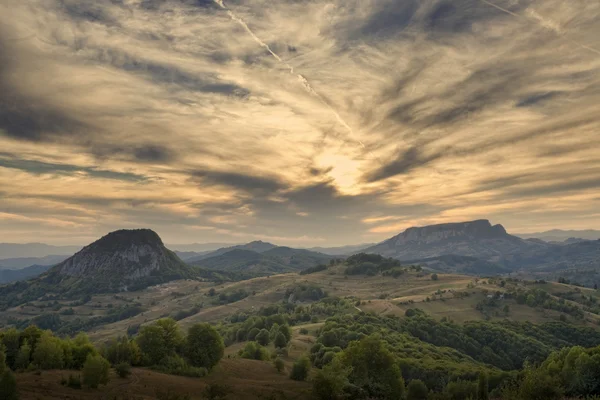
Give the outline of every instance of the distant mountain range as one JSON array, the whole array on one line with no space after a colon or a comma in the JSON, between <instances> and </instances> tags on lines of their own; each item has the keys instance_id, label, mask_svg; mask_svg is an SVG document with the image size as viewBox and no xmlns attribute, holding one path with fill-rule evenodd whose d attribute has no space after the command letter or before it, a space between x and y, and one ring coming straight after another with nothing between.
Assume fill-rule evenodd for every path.
<instances>
[{"instance_id":1,"label":"distant mountain range","mask_svg":"<svg viewBox=\"0 0 600 400\"><path fill-rule=\"evenodd\" d=\"M67 259L71 255L50 255L43 257L28 257L16 258L0 259L0 270L5 269L10 269L17 270L36 265L41 266L51 266L59 263Z\"/></svg>"},{"instance_id":2,"label":"distant mountain range","mask_svg":"<svg viewBox=\"0 0 600 400\"><path fill-rule=\"evenodd\" d=\"M552 271L571 268L600 268L600 240L587 240L578 237L592 237L600 231L552 231L518 236L507 233L502 225L493 225L487 220L470 221L410 228L380 243L326 248L296 249L261 241L217 247L220 243L177 245L177 251L169 250L155 232L146 229L116 231L81 249L76 246L52 246L39 243L21 244L0 244L0 283L12 282L44 274L41 281L84 291L103 290L110 291L153 284L183 278L234 279L242 274L263 275L297 271L327 262L336 256L341 257L362 252L396 258L406 263L418 263L436 271L472 274L498 274L521 269L540 271ZM45 254L46 252L77 252L74 256ZM561 240L546 241L551 238Z\"/></svg>"},{"instance_id":3,"label":"distant mountain range","mask_svg":"<svg viewBox=\"0 0 600 400\"><path fill-rule=\"evenodd\" d=\"M208 269L226 271L245 271L260 274L269 274L298 271L322 263L328 262L333 256L304 249L295 249L260 241L255 241L244 245L239 245L221 249L187 260L188 263Z\"/></svg>"},{"instance_id":4,"label":"distant mountain range","mask_svg":"<svg viewBox=\"0 0 600 400\"><path fill-rule=\"evenodd\" d=\"M562 242L568 240L572 241L575 239L596 240L600 239L600 230L560 230L556 229L542 232L525 234L516 234L516 236L526 239L536 238L548 242Z\"/></svg>"},{"instance_id":5,"label":"distant mountain range","mask_svg":"<svg viewBox=\"0 0 600 400\"><path fill-rule=\"evenodd\" d=\"M419 262L442 271L476 274L492 274L523 269L530 269L550 271L565 268L580 267L584 268L595 267L600 269L600 240L573 240L568 243L549 243L537 238L525 239L510 234L500 225L493 225L486 219L466 222L453 223L411 228L391 238L364 250L365 253L372 253L394 258L410 263Z\"/></svg>"},{"instance_id":6,"label":"distant mountain range","mask_svg":"<svg viewBox=\"0 0 600 400\"><path fill-rule=\"evenodd\" d=\"M71 255L80 250L83 246L54 246L41 243L28 243L24 244L8 243L0 243L0 259L32 257L44 257L50 255Z\"/></svg>"},{"instance_id":7,"label":"distant mountain range","mask_svg":"<svg viewBox=\"0 0 600 400\"><path fill-rule=\"evenodd\" d=\"M53 266L49 265L33 265L28 267L19 269L4 269L0 270L0 284L4 284L24 280L29 279L40 275L49 270Z\"/></svg>"},{"instance_id":8,"label":"distant mountain range","mask_svg":"<svg viewBox=\"0 0 600 400\"><path fill-rule=\"evenodd\" d=\"M365 249L375 245L375 243L364 243L366 244L349 245L345 246L331 247L318 247L306 248L308 250L325 254L335 256L351 255L362 251Z\"/></svg>"}]
</instances>

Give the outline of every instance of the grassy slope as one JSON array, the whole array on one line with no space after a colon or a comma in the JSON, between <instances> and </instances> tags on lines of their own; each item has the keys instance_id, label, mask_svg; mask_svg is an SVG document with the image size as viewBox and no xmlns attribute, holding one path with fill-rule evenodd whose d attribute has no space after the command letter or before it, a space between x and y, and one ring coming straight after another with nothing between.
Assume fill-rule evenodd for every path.
<instances>
[{"instance_id":1,"label":"grassy slope","mask_svg":"<svg viewBox=\"0 0 600 400\"><path fill-rule=\"evenodd\" d=\"M215 285L209 282L203 282L180 280L139 291L118 294L124 298L141 303L147 311L129 319L98 327L89 332L93 340L101 342L126 332L128 326L146 323L182 310L188 310L199 304L205 305L198 313L180 321L184 329L197 322L216 322L240 310L253 310L284 299L287 288L303 283L320 286L332 296L352 296L361 300L361 310L385 314L403 315L407 308L420 307L436 318L447 317L455 321L480 320L484 318L483 314L475 309L475 305L485 297L483 290L492 292L505 290L497 286L480 282L473 289L467 289L467 285L473 281L473 277L451 274L439 274L439 279L434 281L428 276L419 277L413 272L403 275L396 279L388 277L345 276L341 265L322 272L306 275L291 273ZM505 300L503 304L508 304L511 311L507 317L502 313L498 316L492 315L492 319L500 320L507 318L520 321L543 322L557 319L560 314L554 311L532 308L526 305L519 305L513 300ZM75 316L60 316L65 320L106 314L110 303L114 307L128 303L111 295L97 295L87 304L75 308ZM242 289L254 294L240 301L224 305L211 305L212 299L207 294L211 286L219 293ZM33 306L16 307L0 313L0 322L6 322L7 318L31 318L36 315L51 312L48 308L42 309L39 302L33 302ZM574 290L573 286L554 283L535 286L553 293ZM430 302L423 301L428 297L432 298L437 290L469 291L470 297L457 299L449 291ZM597 291L582 289L588 295L598 296ZM589 314L586 318L594 322L599 317ZM410 305L409 300L415 301Z\"/></svg>"},{"instance_id":2,"label":"grassy slope","mask_svg":"<svg viewBox=\"0 0 600 400\"><path fill-rule=\"evenodd\" d=\"M289 399L309 399L310 383L291 381L286 374L278 373L271 363L250 360L225 358L208 377L200 379L167 375L144 369L132 369L133 374L128 378L122 379L113 374L108 385L95 390L86 389L78 390L60 386L61 376L67 377L73 371L44 371L40 376L33 373L16 374L22 400L33 400L42 399L46 400L79 399L83 400L102 399L155 399L157 391L164 391L169 390L180 395L190 395L192 399L201 399L203 390L208 384L217 383L226 385L232 390L228 398L243 399L262 399L283 394Z\"/></svg>"}]
</instances>

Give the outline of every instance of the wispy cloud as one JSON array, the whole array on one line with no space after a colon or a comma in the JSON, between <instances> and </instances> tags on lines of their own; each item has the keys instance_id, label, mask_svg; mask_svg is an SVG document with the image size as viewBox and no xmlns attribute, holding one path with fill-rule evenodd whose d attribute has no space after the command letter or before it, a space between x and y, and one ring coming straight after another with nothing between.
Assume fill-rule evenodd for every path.
<instances>
[{"instance_id":1,"label":"wispy cloud","mask_svg":"<svg viewBox=\"0 0 600 400\"><path fill-rule=\"evenodd\" d=\"M537 227L593 228L599 226L597 190L600 185L600 117L597 110L600 99L600 4L594 1L466 0L455 1L421 0L270 1L260 0L5 0L0 6L0 207L5 235L31 240L81 241L120 227L147 226L158 230L168 241L233 241L264 237L296 245L328 242L334 244L381 239L410 225L489 217L518 232Z\"/></svg>"}]
</instances>

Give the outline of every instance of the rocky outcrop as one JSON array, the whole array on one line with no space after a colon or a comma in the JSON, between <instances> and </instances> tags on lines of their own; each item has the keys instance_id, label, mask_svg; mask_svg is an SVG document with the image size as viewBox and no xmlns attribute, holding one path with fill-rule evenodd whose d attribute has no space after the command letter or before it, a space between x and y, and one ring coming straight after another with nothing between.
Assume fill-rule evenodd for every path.
<instances>
[{"instance_id":1,"label":"rocky outcrop","mask_svg":"<svg viewBox=\"0 0 600 400\"><path fill-rule=\"evenodd\" d=\"M499 262L509 261L513 256L545 249L547 244L527 241L507 233L502 225L493 225L487 220L477 220L468 222L441 224L422 227L413 227L381 243L364 250L367 253L373 253L402 260L410 260L437 257L450 254L475 257L484 260Z\"/></svg>"},{"instance_id":2,"label":"rocky outcrop","mask_svg":"<svg viewBox=\"0 0 600 400\"><path fill-rule=\"evenodd\" d=\"M166 248L158 235L151 230L144 229L136 230L121 230L110 233L93 243L85 247L74 255L56 266L49 271L49 275L56 281L61 282L68 281L70 286L77 286L80 284L90 289L92 283L98 287L108 290L113 290L137 284L160 282L175 279L193 277L194 271L171 251Z\"/></svg>"}]
</instances>

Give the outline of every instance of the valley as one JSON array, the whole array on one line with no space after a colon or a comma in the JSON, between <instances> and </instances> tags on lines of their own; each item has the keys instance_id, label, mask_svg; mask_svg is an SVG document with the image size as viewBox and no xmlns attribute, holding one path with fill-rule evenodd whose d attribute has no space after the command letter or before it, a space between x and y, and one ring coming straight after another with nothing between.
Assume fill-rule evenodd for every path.
<instances>
[{"instance_id":1,"label":"valley","mask_svg":"<svg viewBox=\"0 0 600 400\"><path fill-rule=\"evenodd\" d=\"M372 253L337 256L257 242L214 250L184 261L165 247L156 233L148 230L114 231L33 279L1 286L0 329L22 335L33 325L66 339L82 333L108 359L118 337L147 349L142 338L158 327L174 326L181 333L209 325L224 340L223 359L207 374L187 364L186 346L173 349L175 358L129 361L134 367L129 377L117 377L114 372L100 391L61 384L73 371L53 371L40 367L34 353L28 369L38 370L16 374L23 399L78 397L101 400L118 392L125 399L197 398L193 394L226 388L225 398L253 398L314 399L319 379L331 379L323 375L338 352L341 360L351 344L379 340L397 358L404 381L420 380L435 393L451 393L456 378L468 380L485 373L496 396L505 396L503 383L520 376L527 360L541 362L560 348L579 345L586 347L600 346L600 291L560 277L560 282L545 280L539 269L510 269L504 261L473 257L473 249L492 248L496 243L452 233L450 241L435 227L419 239L430 244L426 258L404 261ZM312 367L309 375L297 380L288 377L308 355ZM463 241L472 243L463 254L437 255L435 248L464 248ZM278 326L286 327L285 345L275 343ZM268 339L258 339L259 326L271 329ZM556 251L554 246L537 243L533 246ZM503 229L493 228L494 234L505 235ZM280 364L279 371L272 365L277 359ZM430 360L441 362L435 369ZM593 242L582 245L595 248Z\"/></svg>"}]
</instances>

